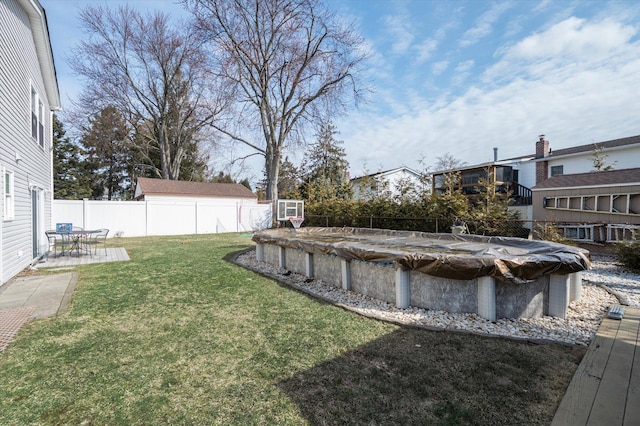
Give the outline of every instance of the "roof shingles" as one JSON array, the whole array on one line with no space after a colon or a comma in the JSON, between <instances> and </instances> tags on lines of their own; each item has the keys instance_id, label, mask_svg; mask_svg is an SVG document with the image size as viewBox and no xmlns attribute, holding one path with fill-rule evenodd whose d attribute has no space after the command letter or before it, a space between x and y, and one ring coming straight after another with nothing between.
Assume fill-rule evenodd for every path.
<instances>
[{"instance_id":1,"label":"roof shingles","mask_svg":"<svg viewBox=\"0 0 640 426\"><path fill-rule=\"evenodd\" d=\"M592 152L596 149L602 150L631 145L640 144L640 135L635 136L612 140L594 143L562 149L553 150L547 158L547 159L555 157L586 152Z\"/></svg>"},{"instance_id":2,"label":"roof shingles","mask_svg":"<svg viewBox=\"0 0 640 426\"><path fill-rule=\"evenodd\" d=\"M626 169L575 174L560 175L554 176L540 183L533 188L534 190L545 189L598 186L607 185L632 184L636 183L640 186L640 168L634 168L632 169Z\"/></svg>"},{"instance_id":3,"label":"roof shingles","mask_svg":"<svg viewBox=\"0 0 640 426\"><path fill-rule=\"evenodd\" d=\"M140 177L137 182L138 189L137 193L141 195L169 195L184 196L207 197L246 198L256 198L255 194L243 185L235 183L219 183L197 182L147 178Z\"/></svg>"}]
</instances>

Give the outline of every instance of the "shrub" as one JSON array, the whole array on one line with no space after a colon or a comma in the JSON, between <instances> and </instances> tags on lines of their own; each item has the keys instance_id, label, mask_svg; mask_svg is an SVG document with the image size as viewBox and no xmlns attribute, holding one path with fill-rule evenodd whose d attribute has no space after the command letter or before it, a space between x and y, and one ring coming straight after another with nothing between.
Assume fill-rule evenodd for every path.
<instances>
[{"instance_id":1,"label":"shrub","mask_svg":"<svg viewBox=\"0 0 640 426\"><path fill-rule=\"evenodd\" d=\"M634 240L627 242L621 242L616 245L616 254L617 260L627 267L636 271L640 271L640 240Z\"/></svg>"},{"instance_id":2,"label":"shrub","mask_svg":"<svg viewBox=\"0 0 640 426\"><path fill-rule=\"evenodd\" d=\"M565 238L563 234L555 224L550 222L546 222L542 225L538 225L534 231L534 238L538 240L542 240L554 242L569 245L575 245L574 241Z\"/></svg>"}]
</instances>

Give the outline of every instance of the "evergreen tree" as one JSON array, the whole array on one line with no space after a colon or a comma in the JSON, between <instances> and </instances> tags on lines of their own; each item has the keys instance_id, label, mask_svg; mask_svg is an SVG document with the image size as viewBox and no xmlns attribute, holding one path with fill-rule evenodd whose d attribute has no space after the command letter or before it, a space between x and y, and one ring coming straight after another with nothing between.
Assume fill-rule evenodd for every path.
<instances>
[{"instance_id":1,"label":"evergreen tree","mask_svg":"<svg viewBox=\"0 0 640 426\"><path fill-rule=\"evenodd\" d=\"M252 190L251 185L248 178L245 178L239 182L240 184L244 186L250 190Z\"/></svg>"},{"instance_id":2,"label":"evergreen tree","mask_svg":"<svg viewBox=\"0 0 640 426\"><path fill-rule=\"evenodd\" d=\"M508 208L511 193L507 192L500 193L494 179L491 169L487 168L483 177L479 180L477 188L480 195L472 206L469 215L476 223L476 233L480 233L484 235L510 235L508 228L509 226L513 227L513 221L520 217L516 212L511 212Z\"/></svg>"},{"instance_id":3,"label":"evergreen tree","mask_svg":"<svg viewBox=\"0 0 640 426\"><path fill-rule=\"evenodd\" d=\"M285 199L296 199L300 198L299 189L299 171L289 160L286 156L285 159L280 162L280 177L278 183L278 193L280 198Z\"/></svg>"},{"instance_id":4,"label":"evergreen tree","mask_svg":"<svg viewBox=\"0 0 640 426\"><path fill-rule=\"evenodd\" d=\"M66 132L62 123L54 113L53 118L53 154L54 186L54 197L57 199L80 199L90 197L92 193L91 189L89 173L83 160L85 153L81 147L71 142L69 138L65 136Z\"/></svg>"},{"instance_id":5,"label":"evergreen tree","mask_svg":"<svg viewBox=\"0 0 640 426\"><path fill-rule=\"evenodd\" d=\"M88 127L83 130L82 143L88 155L88 161L92 170L92 186L93 198L99 199L105 197L110 200L115 199L126 199L130 197L131 189L131 178L128 165L132 162L129 147L130 132L123 117L115 108L110 106L105 108L90 118Z\"/></svg>"},{"instance_id":6,"label":"evergreen tree","mask_svg":"<svg viewBox=\"0 0 640 426\"><path fill-rule=\"evenodd\" d=\"M345 158L346 156L344 148L339 146L345 142L335 139L338 132L332 124L328 123L321 127L316 141L305 154L302 166L304 181L301 190L305 199L312 200L321 200L335 198L347 199L351 198L352 192L349 184L348 171L349 165Z\"/></svg>"},{"instance_id":7,"label":"evergreen tree","mask_svg":"<svg viewBox=\"0 0 640 426\"><path fill-rule=\"evenodd\" d=\"M455 169L466 164L448 153L443 156L437 158L438 161L436 166L438 170L447 171L442 176L443 180L439 186L443 188L442 193L432 193L428 207L429 217L446 218L450 221L438 231L444 231L454 220L467 218L469 214L470 204L467 198L462 192L460 187L461 181L461 173Z\"/></svg>"},{"instance_id":8,"label":"evergreen tree","mask_svg":"<svg viewBox=\"0 0 640 426\"><path fill-rule=\"evenodd\" d=\"M221 171L217 176L213 177L210 181L214 183L236 183L234 179L232 178L230 174L227 174Z\"/></svg>"}]
</instances>

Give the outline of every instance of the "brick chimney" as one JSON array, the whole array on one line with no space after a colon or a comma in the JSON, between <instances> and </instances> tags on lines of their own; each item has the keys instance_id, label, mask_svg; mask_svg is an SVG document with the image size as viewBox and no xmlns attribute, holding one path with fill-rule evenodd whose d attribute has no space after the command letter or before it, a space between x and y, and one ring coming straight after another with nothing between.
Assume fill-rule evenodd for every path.
<instances>
[{"instance_id":1,"label":"brick chimney","mask_svg":"<svg viewBox=\"0 0 640 426\"><path fill-rule=\"evenodd\" d=\"M545 135L540 135L539 139L536 143L536 150L535 155L536 159L544 158L548 156L550 152L549 146L549 142L545 139ZM536 185L544 181L548 178L548 161L536 161Z\"/></svg>"}]
</instances>

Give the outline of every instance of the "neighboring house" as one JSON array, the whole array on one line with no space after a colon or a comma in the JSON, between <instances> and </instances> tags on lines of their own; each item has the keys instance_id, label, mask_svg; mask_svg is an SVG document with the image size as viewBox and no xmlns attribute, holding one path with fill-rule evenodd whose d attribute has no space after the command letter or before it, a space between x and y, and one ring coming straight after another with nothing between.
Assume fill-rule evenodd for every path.
<instances>
[{"instance_id":1,"label":"neighboring house","mask_svg":"<svg viewBox=\"0 0 640 426\"><path fill-rule=\"evenodd\" d=\"M497 193L510 193L514 205L525 206L531 205L531 188L534 184L535 172L535 166L531 161L535 158L531 156L512 159L490 162L477 165L460 167L452 170L434 172L432 179L433 191L437 194L443 193L446 189L447 183L447 174L455 173L459 174L459 182L454 186L471 199L480 193L481 181L486 180L496 185Z\"/></svg>"},{"instance_id":2,"label":"neighboring house","mask_svg":"<svg viewBox=\"0 0 640 426\"><path fill-rule=\"evenodd\" d=\"M627 169L637 167L640 163L640 136L636 136L582 145L563 149L553 150L542 134L536 144L536 153L535 157L536 169L536 185L553 176L565 174L577 174L595 171L594 161L597 156L602 160L605 166L610 166L614 169Z\"/></svg>"},{"instance_id":3,"label":"neighboring house","mask_svg":"<svg viewBox=\"0 0 640 426\"><path fill-rule=\"evenodd\" d=\"M640 163L640 136L636 136L594 143L556 150L551 149L542 135L536 145L536 185L533 189L534 199L533 219L537 221L549 221L560 224L566 237L577 240L592 241L607 241L611 242L633 238L640 229L640 169L637 168ZM597 170L596 163L600 163L600 171Z\"/></svg>"},{"instance_id":4,"label":"neighboring house","mask_svg":"<svg viewBox=\"0 0 640 426\"><path fill-rule=\"evenodd\" d=\"M558 175L545 180L533 188L534 206L534 218L538 221L550 221L559 224L564 230L565 236L573 239L598 242L609 241L618 241L640 236L640 168Z\"/></svg>"},{"instance_id":5,"label":"neighboring house","mask_svg":"<svg viewBox=\"0 0 640 426\"><path fill-rule=\"evenodd\" d=\"M433 174L433 191L438 194L443 191L447 173L455 172L460 174L460 181L457 187L470 198L476 196L480 179L488 177L498 186L498 192L511 193L512 209L520 210L522 219L539 221L552 220L541 206L534 195L534 188L544 189L538 186L550 178L561 175L595 173L595 160L600 159L602 169L611 166L613 170L634 168L640 164L640 136L636 136L613 140L593 143L562 149L552 150L544 135L540 135L535 144L535 154L497 161L497 154L493 162L457 168L452 170L440 171ZM569 222L582 221L581 216L571 213L565 220ZM577 187L572 189L571 196L576 195Z\"/></svg>"},{"instance_id":6,"label":"neighboring house","mask_svg":"<svg viewBox=\"0 0 640 426\"><path fill-rule=\"evenodd\" d=\"M443 193L450 179L450 175L455 172L458 176L458 182L455 187L468 197L472 201L480 197L482 180L493 182L496 186L496 192L503 194L510 194L510 210L517 211L521 220L532 220L532 196L531 187L535 185L535 155L530 155L502 160L498 160L498 149L494 147L494 161L477 165L465 166L453 169L435 172L432 176L432 189L435 194Z\"/></svg>"},{"instance_id":7,"label":"neighboring house","mask_svg":"<svg viewBox=\"0 0 640 426\"><path fill-rule=\"evenodd\" d=\"M47 250L46 230L51 227L51 206L53 195L52 130L52 112L61 108L54 62L49 36L45 12L38 0L1 0L0 5L0 168L2 185L0 241L0 285L9 280L30 264Z\"/></svg>"},{"instance_id":8,"label":"neighboring house","mask_svg":"<svg viewBox=\"0 0 640 426\"><path fill-rule=\"evenodd\" d=\"M156 201L174 201L178 202L191 201L206 201L210 203L233 204L257 204L257 195L243 185L234 183L214 183L183 181L161 179L145 178L137 178L137 183L134 198L135 200Z\"/></svg>"},{"instance_id":9,"label":"neighboring house","mask_svg":"<svg viewBox=\"0 0 640 426\"><path fill-rule=\"evenodd\" d=\"M354 190L353 198L357 200L365 200L375 198L380 196L390 198L401 195L412 188L422 191L424 183L424 176L420 173L405 166L397 168L351 179L350 181Z\"/></svg>"}]
</instances>

